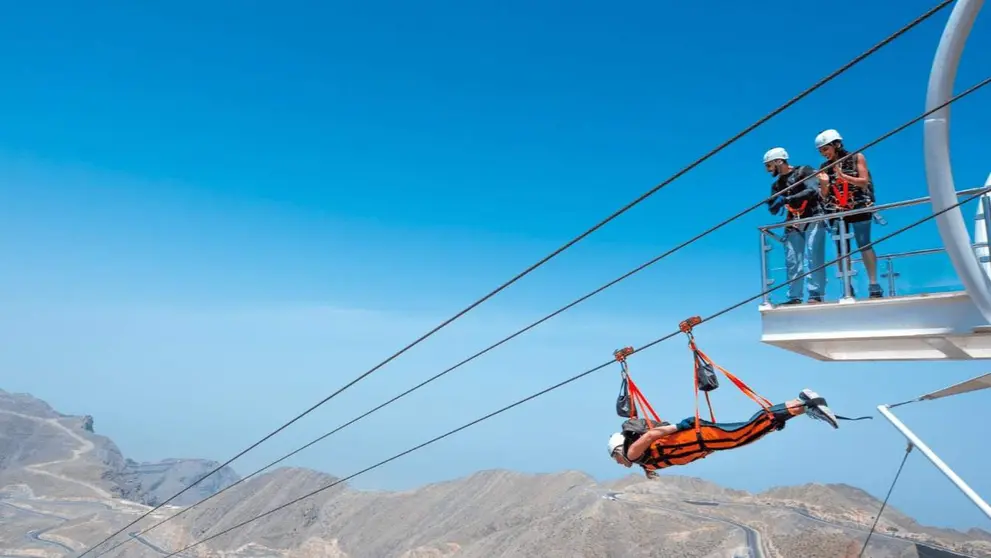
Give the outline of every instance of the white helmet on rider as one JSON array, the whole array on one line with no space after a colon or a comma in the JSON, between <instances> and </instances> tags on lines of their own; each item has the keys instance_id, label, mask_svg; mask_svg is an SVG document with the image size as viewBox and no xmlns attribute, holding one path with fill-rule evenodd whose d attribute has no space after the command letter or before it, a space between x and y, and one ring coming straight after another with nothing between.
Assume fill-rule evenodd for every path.
<instances>
[{"instance_id":1,"label":"white helmet on rider","mask_svg":"<svg viewBox=\"0 0 991 558\"><path fill-rule=\"evenodd\" d=\"M772 161L777 160L788 160L789 157L787 151L783 148L779 147L775 147L767 151L764 155L763 159L763 163L766 164Z\"/></svg>"},{"instance_id":2,"label":"white helmet on rider","mask_svg":"<svg viewBox=\"0 0 991 558\"><path fill-rule=\"evenodd\" d=\"M620 433L614 433L609 437L608 445L609 455L613 457L613 455L617 449L622 448L625 442L625 437Z\"/></svg>"},{"instance_id":3,"label":"white helmet on rider","mask_svg":"<svg viewBox=\"0 0 991 558\"><path fill-rule=\"evenodd\" d=\"M830 144L835 141L842 141L842 137L836 129L828 129L817 135L815 139L815 146L817 150L828 144Z\"/></svg>"}]
</instances>

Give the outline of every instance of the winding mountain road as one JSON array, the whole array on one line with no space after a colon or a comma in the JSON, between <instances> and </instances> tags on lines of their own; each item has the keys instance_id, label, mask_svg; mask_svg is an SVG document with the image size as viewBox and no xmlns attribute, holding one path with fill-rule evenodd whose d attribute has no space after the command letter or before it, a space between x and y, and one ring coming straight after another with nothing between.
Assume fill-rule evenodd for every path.
<instances>
[{"instance_id":1,"label":"winding mountain road","mask_svg":"<svg viewBox=\"0 0 991 558\"><path fill-rule=\"evenodd\" d=\"M0 500L0 505L10 508L22 514L48 518L58 521L55 525L42 529L30 531L24 535L26 539L56 547L70 556L76 553L75 549L57 541L41 538L43 534L54 529L71 520L71 518L52 513L42 512L16 505L4 500ZM44 500L47 504L67 506L81 506L90 507L96 505L101 506L108 510L114 510L111 506L106 504L89 502L54 500ZM127 534L144 546L162 555L167 555L169 552L139 536L134 533ZM14 555L0 555L0 558L6 558Z\"/></svg>"},{"instance_id":2,"label":"winding mountain road","mask_svg":"<svg viewBox=\"0 0 991 558\"><path fill-rule=\"evenodd\" d=\"M608 495L611 499L625 503L656 509L672 513L684 515L707 521L725 524L739 529L743 531L746 537L746 544L748 553L746 558L766 558L763 548L763 543L760 532L746 525L726 519L667 507L656 504L622 498L620 493L613 492Z\"/></svg>"},{"instance_id":3,"label":"winding mountain road","mask_svg":"<svg viewBox=\"0 0 991 558\"><path fill-rule=\"evenodd\" d=\"M921 556L937 558L976 558L940 546L921 542L905 537L896 536L876 531L871 535L872 539L884 539L899 542L905 544L914 544ZM833 527L861 533L866 537L870 530L861 526L828 521L812 515L800 509L792 507L787 507L788 510L809 520ZM755 504L731 502L713 502L718 505L725 506L760 508L766 508L766 506Z\"/></svg>"},{"instance_id":4,"label":"winding mountain road","mask_svg":"<svg viewBox=\"0 0 991 558\"><path fill-rule=\"evenodd\" d=\"M949 549L920 542L915 541L911 539L886 534L875 531L873 535L871 535L872 539L879 538L911 544L915 544L920 553L920 557L924 551L927 556L945 558L975 558L972 556L958 553ZM817 522L835 527L839 527L855 531L862 533L866 536L869 530L848 525L830 522L811 515L802 510L791 508L791 511L807 519Z\"/></svg>"},{"instance_id":5,"label":"winding mountain road","mask_svg":"<svg viewBox=\"0 0 991 558\"><path fill-rule=\"evenodd\" d=\"M84 455L92 451L95 447L93 443L59 422L56 418L46 419L7 410L0 410L2 413L37 422L41 422L61 431L79 443L79 447L73 450L70 458L25 466L23 470L57 479L61 481L82 486L93 492L101 498L111 499L112 495L102 488L91 483L46 470L45 468L54 465L71 463L77 461Z\"/></svg>"},{"instance_id":6,"label":"winding mountain road","mask_svg":"<svg viewBox=\"0 0 991 558\"><path fill-rule=\"evenodd\" d=\"M95 449L94 444L59 422L55 417L48 419L0 409L0 413L46 424L69 436L79 444L68 458L24 466L23 470L56 479L60 481L84 487L102 499L113 500L112 494L97 485L48 470L47 467L75 462ZM35 510L12 503L17 501L30 502L34 505L52 505L88 507L99 506L109 510L115 510L114 506L104 502L71 500L57 500L47 499L36 501L29 499L12 498L0 496L0 505L12 510L16 513L55 520L56 524L46 528L33 530L25 533L24 539L56 548L66 556L71 556L76 552L72 547L55 540L43 538L46 533L59 527L72 519L61 515ZM170 552L163 549L134 533L127 534L144 546L162 555L166 555ZM0 558L36 558L36 556L12 554L0 554ZM79 541L79 546L85 546Z\"/></svg>"},{"instance_id":7,"label":"winding mountain road","mask_svg":"<svg viewBox=\"0 0 991 558\"><path fill-rule=\"evenodd\" d=\"M767 558L760 532L748 526L726 519L705 514L685 511L656 504L621 498L622 493L616 492L609 492L607 498L629 504L639 505L695 517L705 520L719 522L731 525L744 531L747 535L747 543L749 551L749 558ZM907 544L915 545L920 557L929 558L976 558L946 548L913 540L908 538L891 535L875 531L871 539L879 538ZM870 529L847 524L832 522L819 518L797 508L787 507L786 509L809 520L833 527L861 533L866 537ZM767 506L756 504L717 501L707 502L684 500L685 503L701 506L712 506L745 507L766 509Z\"/></svg>"},{"instance_id":8,"label":"winding mountain road","mask_svg":"<svg viewBox=\"0 0 991 558\"><path fill-rule=\"evenodd\" d=\"M44 518L54 518L60 520L57 524L41 529L36 529L28 532L23 536L28 540L55 547L70 554L74 552L73 548L55 540L46 539L41 537L46 533L58 527L69 519L58 516L21 507L4 501L0 501L0 505L13 510L22 515L27 515Z\"/></svg>"}]
</instances>

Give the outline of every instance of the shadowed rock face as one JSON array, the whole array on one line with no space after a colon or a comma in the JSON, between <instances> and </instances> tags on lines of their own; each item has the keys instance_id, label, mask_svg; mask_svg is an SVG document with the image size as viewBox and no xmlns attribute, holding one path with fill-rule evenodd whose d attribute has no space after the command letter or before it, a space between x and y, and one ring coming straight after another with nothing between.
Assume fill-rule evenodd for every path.
<instances>
[{"instance_id":1,"label":"shadowed rock face","mask_svg":"<svg viewBox=\"0 0 991 558\"><path fill-rule=\"evenodd\" d=\"M758 494L728 489L701 479L668 474L653 482L633 476L602 484L578 471L538 475L492 470L406 492L363 492L339 483L309 498L196 548L189 556L225 558L476 557L674 556L690 558L747 556L748 546L755 556L832 558L856 556L880 502L868 493L847 485L810 485L777 488ZM63 416L33 397L0 391L0 537L4 555L70 557L110 534L217 466L215 462L196 459L170 459L144 464L123 457L115 443L95 433L93 417ZM249 480L145 534L129 539L122 536L99 550L128 541L103 556L137 558L160 556L338 481L331 475L303 468L280 468ZM953 556L932 547L947 547L968 556L991 557L991 534L976 528L966 533L926 527L888 506L868 551L874 558ZM238 475L226 468L171 503L187 505L238 481ZM180 510L170 506L127 531L137 532Z\"/></svg>"},{"instance_id":2,"label":"shadowed rock face","mask_svg":"<svg viewBox=\"0 0 991 558\"><path fill-rule=\"evenodd\" d=\"M220 463L214 461L199 459L168 459L156 462L139 463L127 458L124 469L119 476L120 481L137 485L137 496L141 502L152 506L156 506L215 469ZM168 504L182 506L189 505L217 492L239 480L239 476L229 467L225 467L178 497Z\"/></svg>"},{"instance_id":3,"label":"shadowed rock face","mask_svg":"<svg viewBox=\"0 0 991 558\"><path fill-rule=\"evenodd\" d=\"M153 506L158 504L217 467L219 463L201 459L167 459L152 463L139 463L124 457L117 446L109 439L94 433L94 420L92 416L75 417L57 413L46 403L25 394L13 394L0 390L0 480L9 475L21 477L26 474L22 469L29 466L60 461L42 469L59 474L70 470L73 478L89 481L117 497ZM187 505L208 496L237 481L239 477L231 468L226 467L174 500L170 504ZM52 481L33 488L37 494L55 497L70 496L92 496L94 491L49 475L33 475L33 485L43 480ZM86 443L92 446L88 451L75 455Z\"/></svg>"}]
</instances>

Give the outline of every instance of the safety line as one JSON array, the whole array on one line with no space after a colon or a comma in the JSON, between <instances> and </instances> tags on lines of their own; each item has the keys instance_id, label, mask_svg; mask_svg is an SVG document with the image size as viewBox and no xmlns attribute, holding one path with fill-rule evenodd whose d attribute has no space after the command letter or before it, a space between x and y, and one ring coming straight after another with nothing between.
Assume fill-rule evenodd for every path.
<instances>
[{"instance_id":1,"label":"safety line","mask_svg":"<svg viewBox=\"0 0 991 558\"><path fill-rule=\"evenodd\" d=\"M900 465L889 488L886 496L882 504L878 513L876 514L875 519L867 536L858 557L862 557L868 546L870 540L877 526L894 488L898 480L909 455L914 448L913 444L909 443Z\"/></svg>"},{"instance_id":2,"label":"safety line","mask_svg":"<svg viewBox=\"0 0 991 558\"><path fill-rule=\"evenodd\" d=\"M609 366L615 363L613 359L602 364L477 419L439 436L404 451L391 457L279 506L185 547L165 556L168 558L235 530L317 494L443 439L495 416ZM777 286L763 291L738 303L717 312L703 319L702 323L705 323L785 286L796 280L802 279L811 273L838 262L843 257L839 257L798 276ZM873 246L898 234L902 233L982 195L983 192L971 196L936 213L932 214L866 245L850 252L851 255ZM677 330L634 350L634 354L639 353L679 334L681 330Z\"/></svg>"},{"instance_id":3,"label":"safety line","mask_svg":"<svg viewBox=\"0 0 991 558\"><path fill-rule=\"evenodd\" d=\"M804 184L803 180L767 197L648 261L536 321L392 398L357 417L255 471L233 483L143 530L138 535L142 535L181 515L220 494L257 475L402 398L538 326L653 265L671 255L744 216L772 199ZM822 172L832 168L855 154L866 150L896 134L970 92L965 92L941 105L914 118L820 169L816 172ZM129 537L95 556L97 558L133 540ZM95 546L103 545L116 535L112 535ZM142 516L123 528L125 529L140 521ZM209 473L202 478L209 477Z\"/></svg>"},{"instance_id":4,"label":"safety line","mask_svg":"<svg viewBox=\"0 0 991 558\"><path fill-rule=\"evenodd\" d=\"M340 484L450 436L454 434L591 374L615 363L614 358L602 364L472 421L350 475L242 522L213 535L195 542L164 557L168 558L216 538L304 500ZM775 287L761 291L757 294L725 308L702 319L699 326L805 277L838 262L844 258L862 251L931 220L948 211L984 195L989 189L982 189L981 191L957 202L941 210L916 221L852 251L848 255L835 258ZM991 83L991 77L989 77L926 113L932 113ZM670 333L633 350L630 356L643 351L680 334L682 330L678 329Z\"/></svg>"},{"instance_id":5,"label":"safety line","mask_svg":"<svg viewBox=\"0 0 991 558\"><path fill-rule=\"evenodd\" d=\"M766 203L775 196L802 185L803 181L792 185L775 194L768 197L686 241L553 312L437 374L414 386L330 431L214 493L209 495L138 533L143 535L215 497L301 452L370 415L498 347L641 271L750 212ZM849 154L823 167L820 171L825 171L839 164L856 153L864 151L902 131L955 100L950 101L912 119L855 150L851 150ZM103 551L94 558L97 558L133 540L130 537Z\"/></svg>"},{"instance_id":6,"label":"safety line","mask_svg":"<svg viewBox=\"0 0 991 558\"><path fill-rule=\"evenodd\" d=\"M810 94L834 79L905 33L928 19L951 4L954 0L942 0L940 3L848 62L746 128L626 205L486 295L410 343L395 353L265 436L215 468L172 496L157 505L81 554L76 558L81 558L97 547L112 539L127 529L252 450L401 355L553 258L677 179Z\"/></svg>"}]
</instances>

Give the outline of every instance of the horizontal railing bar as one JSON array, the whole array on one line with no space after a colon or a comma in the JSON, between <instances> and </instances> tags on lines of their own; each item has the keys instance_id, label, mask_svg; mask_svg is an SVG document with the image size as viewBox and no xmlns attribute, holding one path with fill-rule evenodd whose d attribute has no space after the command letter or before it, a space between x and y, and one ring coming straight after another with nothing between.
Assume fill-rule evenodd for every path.
<instances>
[{"instance_id":1,"label":"horizontal railing bar","mask_svg":"<svg viewBox=\"0 0 991 558\"><path fill-rule=\"evenodd\" d=\"M945 248L938 248L922 249L876 256L879 259L895 259L936 253L945 252Z\"/></svg>"},{"instance_id":2,"label":"horizontal railing bar","mask_svg":"<svg viewBox=\"0 0 991 558\"><path fill-rule=\"evenodd\" d=\"M887 254L879 254L876 256L878 260L892 260L906 257L910 257L945 252L945 248L938 248L923 249ZM985 247L988 243L977 243L972 245L973 248ZM786 267L771 267L770 271L779 271L786 270ZM862 262L862 258L858 257L853 257L850 259L854 262Z\"/></svg>"},{"instance_id":3,"label":"horizontal railing bar","mask_svg":"<svg viewBox=\"0 0 991 558\"><path fill-rule=\"evenodd\" d=\"M758 229L763 232L791 225L810 223L867 213L879 212L879 211L910 206L919 205L930 201L930 196L868 207L804 218L767 225L758 226ZM975 195L991 191L991 186L984 186L982 187L962 190L955 192L958 197L971 195Z\"/></svg>"}]
</instances>

